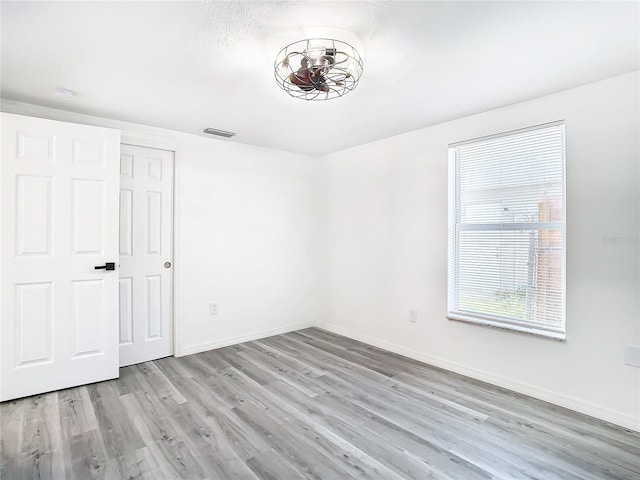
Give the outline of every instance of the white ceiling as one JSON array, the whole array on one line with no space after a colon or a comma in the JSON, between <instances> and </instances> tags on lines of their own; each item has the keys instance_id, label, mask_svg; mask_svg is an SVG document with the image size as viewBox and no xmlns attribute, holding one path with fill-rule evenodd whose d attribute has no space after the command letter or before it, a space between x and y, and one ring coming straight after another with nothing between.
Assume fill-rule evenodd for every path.
<instances>
[{"instance_id":1,"label":"white ceiling","mask_svg":"<svg viewBox=\"0 0 640 480\"><path fill-rule=\"evenodd\" d=\"M206 126L237 132L234 141L312 155L319 155L639 69L639 2L414 2L305 2L1 2L1 93L3 98L199 134ZM291 98L274 83L273 66L275 55L286 44L299 39L310 27L342 28L358 36L366 67L359 87L344 97L324 102L310 102ZM68 101L53 94L58 87L74 90L78 96Z\"/></svg>"}]
</instances>

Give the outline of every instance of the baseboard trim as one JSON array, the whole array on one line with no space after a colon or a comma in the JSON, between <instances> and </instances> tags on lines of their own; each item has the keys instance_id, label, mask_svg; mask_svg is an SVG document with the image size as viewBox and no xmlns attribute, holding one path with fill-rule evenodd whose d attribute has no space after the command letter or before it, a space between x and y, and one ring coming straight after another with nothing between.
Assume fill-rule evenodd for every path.
<instances>
[{"instance_id":1,"label":"baseboard trim","mask_svg":"<svg viewBox=\"0 0 640 480\"><path fill-rule=\"evenodd\" d=\"M640 419L611 410L570 396L562 395L552 391L488 372L432 356L389 342L328 323L321 323L314 325L318 328L334 333L395 353L420 361L427 364L457 373L542 400L568 409L600 419L618 426L640 432Z\"/></svg>"},{"instance_id":2,"label":"baseboard trim","mask_svg":"<svg viewBox=\"0 0 640 480\"><path fill-rule=\"evenodd\" d=\"M176 350L175 356L179 357L193 354L246 342L303 329L311 327L315 325L311 322L303 323L285 326L274 329L268 330L217 340L213 342L209 342L182 347Z\"/></svg>"}]
</instances>

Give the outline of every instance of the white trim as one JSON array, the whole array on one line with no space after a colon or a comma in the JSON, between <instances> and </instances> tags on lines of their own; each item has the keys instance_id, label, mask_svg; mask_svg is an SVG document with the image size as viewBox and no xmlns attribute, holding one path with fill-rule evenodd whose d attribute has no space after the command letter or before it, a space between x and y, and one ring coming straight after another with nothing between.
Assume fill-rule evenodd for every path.
<instances>
[{"instance_id":1,"label":"white trim","mask_svg":"<svg viewBox=\"0 0 640 480\"><path fill-rule=\"evenodd\" d=\"M36 117L72 123L78 123L95 126L111 128L121 131L121 143L129 143L134 142L134 144L148 147L175 151L178 142L172 137L181 132L129 122L91 115L82 114L74 112L4 99L0 99L0 110L4 112Z\"/></svg>"},{"instance_id":2,"label":"white trim","mask_svg":"<svg viewBox=\"0 0 640 480\"><path fill-rule=\"evenodd\" d=\"M179 153L176 148L174 151L174 161L173 220L173 318L173 337L174 342L173 355L176 357L181 356L180 331L181 322L178 320L181 318L180 287L179 277L182 264L182 258L180 246L181 239L180 232L180 225L182 216L180 212L182 187L181 186L181 170L178 166Z\"/></svg>"},{"instance_id":3,"label":"white trim","mask_svg":"<svg viewBox=\"0 0 640 480\"><path fill-rule=\"evenodd\" d=\"M178 143L169 139L151 139L144 135L133 133L128 133L123 130L120 143L129 145L168 151L173 152L173 171L172 200L173 205L172 218L172 242L173 250L171 254L172 283L171 288L172 293L171 310L172 353L174 357L180 356L179 329L179 313L178 274L180 262L178 256L179 249L178 247L179 231L178 226L179 222L178 207L178 174L179 170L177 162L178 154Z\"/></svg>"},{"instance_id":4,"label":"white trim","mask_svg":"<svg viewBox=\"0 0 640 480\"><path fill-rule=\"evenodd\" d=\"M179 355L176 353L177 356L184 356L242 343L281 334L308 328L315 326L311 321L306 323L295 324L274 329L223 339L205 343L192 345L182 348Z\"/></svg>"},{"instance_id":5,"label":"white trim","mask_svg":"<svg viewBox=\"0 0 640 480\"><path fill-rule=\"evenodd\" d=\"M120 144L125 144L130 146L148 148L173 152L173 174L172 197L172 233L171 272L171 323L170 327L172 334L171 355L177 357L179 350L178 333L179 329L177 320L178 316L178 272L179 264L177 251L179 251L177 247L178 239L178 226L177 205L178 200L177 195L177 179L178 173L177 160L177 149L171 147L172 143L161 142L162 147L156 146L159 142L149 142L149 139L132 135L126 136L122 135Z\"/></svg>"},{"instance_id":6,"label":"white trim","mask_svg":"<svg viewBox=\"0 0 640 480\"><path fill-rule=\"evenodd\" d=\"M449 144L449 148L462 146L464 145L482 142L499 138L528 132L544 128L548 128L564 124L564 120L558 120L549 122L503 132L474 138Z\"/></svg>"},{"instance_id":7,"label":"white trim","mask_svg":"<svg viewBox=\"0 0 640 480\"><path fill-rule=\"evenodd\" d=\"M566 341L566 335L564 331L556 329L550 326L541 325L537 326L533 323L520 323L511 319L507 318L497 321L491 317L472 313L464 312L450 311L447 315L448 320L478 325L491 327L504 330L544 337L562 342Z\"/></svg>"},{"instance_id":8,"label":"white trim","mask_svg":"<svg viewBox=\"0 0 640 480\"><path fill-rule=\"evenodd\" d=\"M373 346L417 360L427 364L460 374L542 400L565 408L603 420L619 426L640 432L640 418L623 414L613 410L599 406L583 400L553 391L489 372L436 357L393 343L382 340L328 323L319 323L315 327L366 343Z\"/></svg>"}]
</instances>

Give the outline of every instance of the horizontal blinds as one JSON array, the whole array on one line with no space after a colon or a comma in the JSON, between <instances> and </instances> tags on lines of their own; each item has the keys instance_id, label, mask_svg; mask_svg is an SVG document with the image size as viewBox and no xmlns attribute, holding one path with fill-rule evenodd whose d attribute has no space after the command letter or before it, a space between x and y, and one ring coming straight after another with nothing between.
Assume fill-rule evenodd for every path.
<instances>
[{"instance_id":1,"label":"horizontal blinds","mask_svg":"<svg viewBox=\"0 0 640 480\"><path fill-rule=\"evenodd\" d=\"M505 325L519 325L519 329L545 330L564 333L565 319L565 284L564 127L561 123L464 143L450 148L452 198L449 215L450 234L449 313Z\"/></svg>"}]
</instances>

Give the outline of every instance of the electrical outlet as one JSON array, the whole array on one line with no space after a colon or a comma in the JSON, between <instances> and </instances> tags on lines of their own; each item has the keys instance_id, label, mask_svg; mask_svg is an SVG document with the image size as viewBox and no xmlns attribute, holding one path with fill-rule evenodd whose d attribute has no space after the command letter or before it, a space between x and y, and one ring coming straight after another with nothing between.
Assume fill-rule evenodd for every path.
<instances>
[{"instance_id":1,"label":"electrical outlet","mask_svg":"<svg viewBox=\"0 0 640 480\"><path fill-rule=\"evenodd\" d=\"M625 349L625 364L631 366L640 367L640 346L636 346L628 345Z\"/></svg>"},{"instance_id":2,"label":"electrical outlet","mask_svg":"<svg viewBox=\"0 0 640 480\"><path fill-rule=\"evenodd\" d=\"M218 305L215 303L210 303L209 306L209 315L217 315L218 313Z\"/></svg>"},{"instance_id":3,"label":"electrical outlet","mask_svg":"<svg viewBox=\"0 0 640 480\"><path fill-rule=\"evenodd\" d=\"M409 321L411 323L417 323L417 320L418 314L417 310L410 310Z\"/></svg>"}]
</instances>

